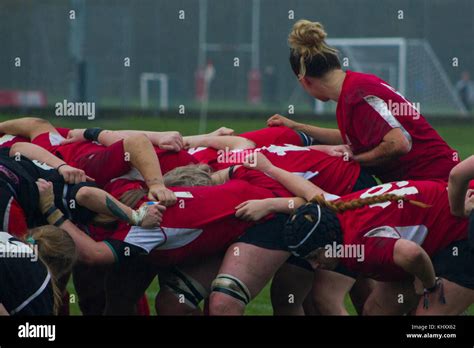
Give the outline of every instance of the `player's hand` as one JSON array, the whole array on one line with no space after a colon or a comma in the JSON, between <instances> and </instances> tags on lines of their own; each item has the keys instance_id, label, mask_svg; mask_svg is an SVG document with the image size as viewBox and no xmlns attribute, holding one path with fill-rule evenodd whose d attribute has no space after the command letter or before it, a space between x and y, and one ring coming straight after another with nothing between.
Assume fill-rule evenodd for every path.
<instances>
[{"instance_id":1,"label":"player's hand","mask_svg":"<svg viewBox=\"0 0 474 348\"><path fill-rule=\"evenodd\" d=\"M52 183L41 178L36 181L37 188L38 186L39 198L39 205L40 209L43 214L45 213L53 207L54 207L54 198L53 185Z\"/></svg>"},{"instance_id":2,"label":"player's hand","mask_svg":"<svg viewBox=\"0 0 474 348\"><path fill-rule=\"evenodd\" d=\"M343 144L345 145L319 145L309 146L309 148L316 150L322 151L331 156L338 157L342 157L346 160L348 160L353 158L353 153L350 147L350 146Z\"/></svg>"},{"instance_id":3,"label":"player's hand","mask_svg":"<svg viewBox=\"0 0 474 348\"><path fill-rule=\"evenodd\" d=\"M242 203L235 207L236 211L235 216L240 219L247 221L256 221L260 220L272 212L269 209L268 203L263 200L249 200Z\"/></svg>"},{"instance_id":4,"label":"player's hand","mask_svg":"<svg viewBox=\"0 0 474 348\"><path fill-rule=\"evenodd\" d=\"M60 143L62 145L78 142L86 141L86 139L84 137L84 133L85 129L73 129L68 132L67 138Z\"/></svg>"},{"instance_id":5,"label":"player's hand","mask_svg":"<svg viewBox=\"0 0 474 348\"><path fill-rule=\"evenodd\" d=\"M271 127L278 126L285 126L294 129L298 124L298 123L288 118L278 114L276 114L272 116L267 120L267 126Z\"/></svg>"},{"instance_id":6,"label":"player's hand","mask_svg":"<svg viewBox=\"0 0 474 348\"><path fill-rule=\"evenodd\" d=\"M273 164L269 161L267 157L261 153L257 151L255 151L246 156L246 157L243 163L244 167L251 169L260 170L258 171L266 172L270 170L273 166Z\"/></svg>"},{"instance_id":7,"label":"player's hand","mask_svg":"<svg viewBox=\"0 0 474 348\"><path fill-rule=\"evenodd\" d=\"M221 127L208 134L211 136L230 136L234 135L234 130L230 128L225 127Z\"/></svg>"},{"instance_id":8,"label":"player's hand","mask_svg":"<svg viewBox=\"0 0 474 348\"><path fill-rule=\"evenodd\" d=\"M83 170L70 166L66 164L67 165L61 165L58 170L59 174L63 177L64 181L69 184L76 184L87 181L95 181L91 177L87 176Z\"/></svg>"},{"instance_id":9,"label":"player's hand","mask_svg":"<svg viewBox=\"0 0 474 348\"><path fill-rule=\"evenodd\" d=\"M158 145L161 149L165 150L174 151L178 151L182 150L185 146L185 144L182 136L179 132L173 131L169 131L171 132L162 132L158 141Z\"/></svg>"},{"instance_id":10,"label":"player's hand","mask_svg":"<svg viewBox=\"0 0 474 348\"><path fill-rule=\"evenodd\" d=\"M472 189L468 189L466 193L465 202L465 206L464 204L465 209L464 211L465 217L469 217L474 207L474 190Z\"/></svg>"},{"instance_id":11,"label":"player's hand","mask_svg":"<svg viewBox=\"0 0 474 348\"><path fill-rule=\"evenodd\" d=\"M156 227L160 225L162 221L163 215L166 209L166 207L160 204L153 202L145 202L139 209L145 209L145 214L141 221L140 226L144 228L152 228Z\"/></svg>"},{"instance_id":12,"label":"player's hand","mask_svg":"<svg viewBox=\"0 0 474 348\"><path fill-rule=\"evenodd\" d=\"M163 185L153 185L149 187L148 199L155 201L159 201L162 205L166 206L170 206L174 205L177 201L177 199L175 193L167 188Z\"/></svg>"}]
</instances>

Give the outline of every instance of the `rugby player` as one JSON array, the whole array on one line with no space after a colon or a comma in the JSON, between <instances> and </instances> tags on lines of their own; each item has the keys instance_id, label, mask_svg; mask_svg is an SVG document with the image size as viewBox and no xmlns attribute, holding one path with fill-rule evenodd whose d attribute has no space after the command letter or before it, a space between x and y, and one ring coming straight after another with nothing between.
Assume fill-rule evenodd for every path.
<instances>
[{"instance_id":1,"label":"rugby player","mask_svg":"<svg viewBox=\"0 0 474 348\"><path fill-rule=\"evenodd\" d=\"M328 129L296 122L280 115L271 116L266 123L270 126L286 126L298 131L302 131L320 144L348 144L354 154L354 159L384 182L407 179L418 180L441 179L447 182L450 170L460 161L457 152L450 147L430 125L413 104L387 83L376 76L347 70L343 72L336 50L328 45L325 40L327 35L321 23L299 20L293 27L288 39L290 47L290 65L304 90L317 99L323 101L333 100L337 102L336 115L339 129Z\"/></svg>"},{"instance_id":2,"label":"rugby player","mask_svg":"<svg viewBox=\"0 0 474 348\"><path fill-rule=\"evenodd\" d=\"M5 232L0 232L0 315L15 315L22 316L58 314L61 304L61 292L58 285L58 279L69 272L76 260L76 251L74 242L65 232L55 226L44 226L30 230L25 239L19 239Z\"/></svg>"}]
</instances>

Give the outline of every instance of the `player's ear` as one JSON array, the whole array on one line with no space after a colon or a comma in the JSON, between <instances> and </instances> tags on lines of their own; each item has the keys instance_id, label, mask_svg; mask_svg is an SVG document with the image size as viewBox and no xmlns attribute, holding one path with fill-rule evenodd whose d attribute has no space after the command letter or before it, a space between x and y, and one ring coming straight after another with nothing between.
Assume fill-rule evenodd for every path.
<instances>
[{"instance_id":1,"label":"player's ear","mask_svg":"<svg viewBox=\"0 0 474 348\"><path fill-rule=\"evenodd\" d=\"M304 88L309 88L313 85L312 84L311 80L306 77L307 76L303 76L299 78L300 83L301 83Z\"/></svg>"}]
</instances>

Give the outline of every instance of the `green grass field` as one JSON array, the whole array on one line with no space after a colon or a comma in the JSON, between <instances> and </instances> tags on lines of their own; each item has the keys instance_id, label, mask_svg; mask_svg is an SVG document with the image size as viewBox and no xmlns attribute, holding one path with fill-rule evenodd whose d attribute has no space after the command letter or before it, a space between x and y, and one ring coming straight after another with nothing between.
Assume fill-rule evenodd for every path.
<instances>
[{"instance_id":1,"label":"green grass field","mask_svg":"<svg viewBox=\"0 0 474 348\"><path fill-rule=\"evenodd\" d=\"M155 130L178 130L184 135L191 135L197 132L199 124L198 120L194 119L187 119L185 115L172 118L151 118L133 117L110 120L97 119L93 121L82 120L67 118L56 118L51 120L58 126L76 128L94 127L98 126L109 129L132 129ZM454 148L458 150L462 159L474 153L474 139L473 135L474 127L471 121L463 123L434 126L444 139ZM242 119L237 117L232 119L218 120L209 120L207 124L208 131L224 126L232 128L238 133L265 127L265 119ZM271 315L272 311L269 294L269 285L260 294L257 298L252 301L247 308L246 314L251 315ZM151 307L154 308L154 298L158 290L158 285L155 279L147 292ZM315 120L308 120L308 123L312 123L318 126L336 128L336 122L321 121ZM76 303L72 303L71 308L72 314L81 314ZM347 300L347 306L353 315L354 310L349 300ZM70 282L69 289L71 295L75 293L72 285ZM7 115L0 116L0 121L8 119ZM474 306L471 306L469 314L474 315Z\"/></svg>"}]
</instances>

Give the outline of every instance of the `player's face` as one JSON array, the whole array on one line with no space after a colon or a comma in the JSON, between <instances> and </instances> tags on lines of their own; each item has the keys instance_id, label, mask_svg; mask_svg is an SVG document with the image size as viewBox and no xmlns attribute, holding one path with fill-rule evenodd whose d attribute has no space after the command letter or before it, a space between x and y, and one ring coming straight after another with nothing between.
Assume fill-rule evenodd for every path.
<instances>
[{"instance_id":1,"label":"player's face","mask_svg":"<svg viewBox=\"0 0 474 348\"><path fill-rule=\"evenodd\" d=\"M311 265L314 270L318 269L329 270L334 270L336 267L338 263L338 259L333 257L327 257L326 255L325 248L318 248L309 254L306 258L306 259Z\"/></svg>"}]
</instances>

